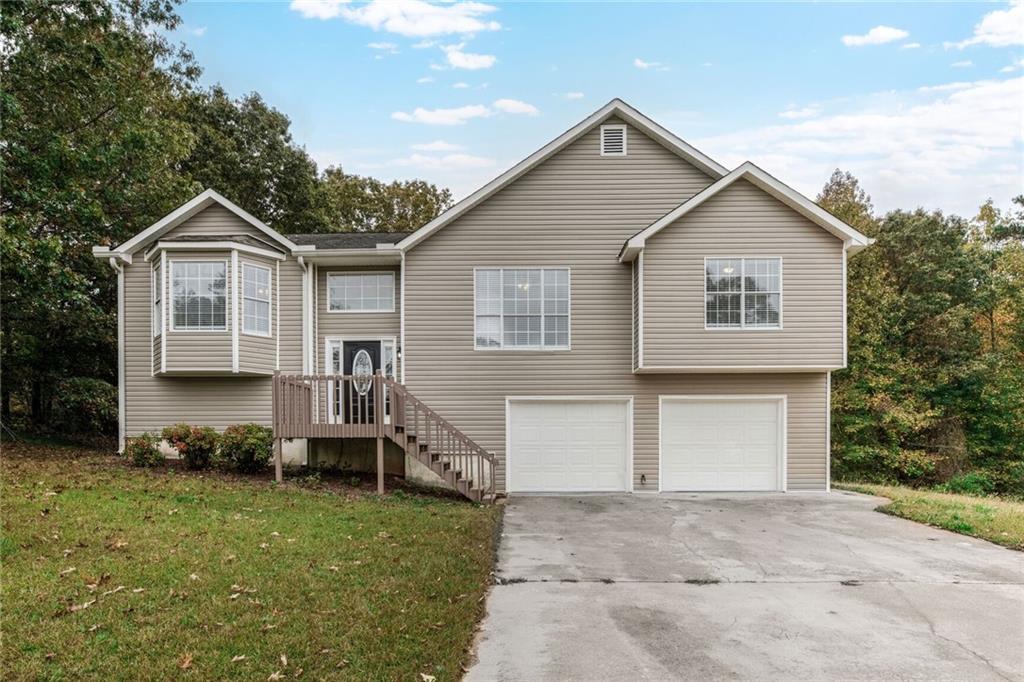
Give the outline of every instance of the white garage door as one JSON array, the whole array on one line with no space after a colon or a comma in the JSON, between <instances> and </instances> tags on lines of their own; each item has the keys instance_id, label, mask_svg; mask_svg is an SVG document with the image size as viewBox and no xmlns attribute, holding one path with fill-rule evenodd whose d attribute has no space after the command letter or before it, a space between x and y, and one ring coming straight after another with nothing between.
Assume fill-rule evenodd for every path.
<instances>
[{"instance_id":1,"label":"white garage door","mask_svg":"<svg viewBox=\"0 0 1024 682\"><path fill-rule=\"evenodd\" d=\"M663 397L661 405L661 489L665 491L772 491L781 489L784 428L784 401L777 398L705 398L695 399Z\"/></svg>"},{"instance_id":2,"label":"white garage door","mask_svg":"<svg viewBox=\"0 0 1024 682\"><path fill-rule=\"evenodd\" d=\"M626 491L627 460L629 449L629 402L622 400L510 400L508 413L507 474L507 487L510 492L553 492Z\"/></svg>"}]
</instances>

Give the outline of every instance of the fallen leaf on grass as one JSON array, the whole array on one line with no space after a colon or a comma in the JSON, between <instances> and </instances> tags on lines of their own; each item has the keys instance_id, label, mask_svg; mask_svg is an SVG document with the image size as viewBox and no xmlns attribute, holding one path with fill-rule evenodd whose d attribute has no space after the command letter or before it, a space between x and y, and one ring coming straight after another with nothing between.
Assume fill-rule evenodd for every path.
<instances>
[{"instance_id":1,"label":"fallen leaf on grass","mask_svg":"<svg viewBox=\"0 0 1024 682\"><path fill-rule=\"evenodd\" d=\"M234 600L240 597L241 596L240 593L234 593L229 596L229 599Z\"/></svg>"},{"instance_id":2,"label":"fallen leaf on grass","mask_svg":"<svg viewBox=\"0 0 1024 682\"><path fill-rule=\"evenodd\" d=\"M128 543L125 541L117 539L110 542L106 545L107 549L114 551L122 549L128 546Z\"/></svg>"},{"instance_id":3,"label":"fallen leaf on grass","mask_svg":"<svg viewBox=\"0 0 1024 682\"><path fill-rule=\"evenodd\" d=\"M188 669L192 666L193 658L192 654L188 653L184 653L181 657L178 662L178 667L184 670Z\"/></svg>"},{"instance_id":4,"label":"fallen leaf on grass","mask_svg":"<svg viewBox=\"0 0 1024 682\"><path fill-rule=\"evenodd\" d=\"M267 678L268 682L272 682L283 679L284 677L280 671L275 671Z\"/></svg>"},{"instance_id":5,"label":"fallen leaf on grass","mask_svg":"<svg viewBox=\"0 0 1024 682\"><path fill-rule=\"evenodd\" d=\"M283 667L287 667L288 665L288 660L286 655L282 653L280 656L281 664L282 662Z\"/></svg>"},{"instance_id":6,"label":"fallen leaf on grass","mask_svg":"<svg viewBox=\"0 0 1024 682\"><path fill-rule=\"evenodd\" d=\"M269 548L269 544L267 543L261 543L259 546L260 549L265 549Z\"/></svg>"},{"instance_id":7,"label":"fallen leaf on grass","mask_svg":"<svg viewBox=\"0 0 1024 682\"><path fill-rule=\"evenodd\" d=\"M241 661L246 660L247 657L244 655L235 655L231 660L232 663L240 662Z\"/></svg>"},{"instance_id":8,"label":"fallen leaf on grass","mask_svg":"<svg viewBox=\"0 0 1024 682\"><path fill-rule=\"evenodd\" d=\"M329 566L329 570L333 572L337 572L340 571L340 567L332 565L333 566Z\"/></svg>"},{"instance_id":9,"label":"fallen leaf on grass","mask_svg":"<svg viewBox=\"0 0 1024 682\"><path fill-rule=\"evenodd\" d=\"M79 605L72 605L68 610L73 613L79 611L89 608L92 605L98 600L94 599Z\"/></svg>"},{"instance_id":10,"label":"fallen leaf on grass","mask_svg":"<svg viewBox=\"0 0 1024 682\"><path fill-rule=\"evenodd\" d=\"M90 627L88 631L90 632L90 633L95 631L104 626L101 625L103 624L94 624L94 625Z\"/></svg>"},{"instance_id":11,"label":"fallen leaf on grass","mask_svg":"<svg viewBox=\"0 0 1024 682\"><path fill-rule=\"evenodd\" d=\"M193 573L189 575L189 579L193 581L199 580L199 576L197 574Z\"/></svg>"},{"instance_id":12,"label":"fallen leaf on grass","mask_svg":"<svg viewBox=\"0 0 1024 682\"><path fill-rule=\"evenodd\" d=\"M125 588L125 586L121 585L120 586L102 593L101 596L104 597L123 591Z\"/></svg>"},{"instance_id":13,"label":"fallen leaf on grass","mask_svg":"<svg viewBox=\"0 0 1024 682\"><path fill-rule=\"evenodd\" d=\"M134 588L132 591L132 592L137 594L145 591L145 588L140 588Z\"/></svg>"},{"instance_id":14,"label":"fallen leaf on grass","mask_svg":"<svg viewBox=\"0 0 1024 682\"><path fill-rule=\"evenodd\" d=\"M75 572L77 569L74 567L70 567L62 571L60 571L59 575L63 576Z\"/></svg>"},{"instance_id":15,"label":"fallen leaf on grass","mask_svg":"<svg viewBox=\"0 0 1024 682\"><path fill-rule=\"evenodd\" d=\"M420 677L422 682L435 682L436 678L435 676L424 673L420 673Z\"/></svg>"}]
</instances>

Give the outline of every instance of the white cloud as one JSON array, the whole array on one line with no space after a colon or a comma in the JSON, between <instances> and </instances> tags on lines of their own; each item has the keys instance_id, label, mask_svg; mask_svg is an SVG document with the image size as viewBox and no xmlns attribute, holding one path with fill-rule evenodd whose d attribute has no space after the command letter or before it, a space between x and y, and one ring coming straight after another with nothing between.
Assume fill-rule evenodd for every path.
<instances>
[{"instance_id":1,"label":"white cloud","mask_svg":"<svg viewBox=\"0 0 1024 682\"><path fill-rule=\"evenodd\" d=\"M422 40L418 42L411 45L412 49L426 49L435 46L438 42L431 40Z\"/></svg>"},{"instance_id":2,"label":"white cloud","mask_svg":"<svg viewBox=\"0 0 1024 682\"><path fill-rule=\"evenodd\" d=\"M640 58L635 58L633 62L634 66L641 69L662 68L662 64L659 62L648 62Z\"/></svg>"},{"instance_id":3,"label":"white cloud","mask_svg":"<svg viewBox=\"0 0 1024 682\"><path fill-rule=\"evenodd\" d=\"M1024 69L1024 58L1019 58L1010 64L1000 69L1000 72L1005 73L1010 73L1019 70Z\"/></svg>"},{"instance_id":4,"label":"white cloud","mask_svg":"<svg viewBox=\"0 0 1024 682\"><path fill-rule=\"evenodd\" d=\"M412 149L417 151L436 152L448 152L462 150L463 146L456 144L447 142L443 140L436 140L431 142L410 145Z\"/></svg>"},{"instance_id":5,"label":"white cloud","mask_svg":"<svg viewBox=\"0 0 1024 682\"><path fill-rule=\"evenodd\" d=\"M405 122L438 125L462 125L473 118L482 118L492 115L490 109L483 105L468 105L463 107L443 109L427 109L418 107L411 113L398 111L391 114L392 119Z\"/></svg>"},{"instance_id":6,"label":"white cloud","mask_svg":"<svg viewBox=\"0 0 1024 682\"><path fill-rule=\"evenodd\" d=\"M572 100L576 100L584 98L584 92L573 91L575 92L568 92L564 95L566 99Z\"/></svg>"},{"instance_id":7,"label":"white cloud","mask_svg":"<svg viewBox=\"0 0 1024 682\"><path fill-rule=\"evenodd\" d=\"M201 26L190 29L189 31L192 35L198 37L202 37L206 34L208 30L208 26Z\"/></svg>"},{"instance_id":8,"label":"white cloud","mask_svg":"<svg viewBox=\"0 0 1024 682\"><path fill-rule=\"evenodd\" d=\"M495 56L491 55L478 54L463 52L465 43L443 46L441 49L445 52L448 63L451 67L459 69L474 70L484 69L492 67L497 60Z\"/></svg>"},{"instance_id":9,"label":"white cloud","mask_svg":"<svg viewBox=\"0 0 1024 682\"><path fill-rule=\"evenodd\" d=\"M425 84L434 82L435 79L432 77L427 76L419 78L415 81L419 84Z\"/></svg>"},{"instance_id":10,"label":"white cloud","mask_svg":"<svg viewBox=\"0 0 1024 682\"><path fill-rule=\"evenodd\" d=\"M921 44L917 42L911 42L901 45L900 48L902 50L917 49L921 48Z\"/></svg>"},{"instance_id":11,"label":"white cloud","mask_svg":"<svg viewBox=\"0 0 1024 682\"><path fill-rule=\"evenodd\" d=\"M958 61L951 64L952 68L964 68L972 66L973 62L969 60L961 60L963 61Z\"/></svg>"},{"instance_id":12,"label":"white cloud","mask_svg":"<svg viewBox=\"0 0 1024 682\"><path fill-rule=\"evenodd\" d=\"M1024 173L1024 131L1020 125L1024 98L1024 76L1002 80L985 80L882 95L862 100L846 112L813 119L744 130L692 141L700 148L730 167L750 159L813 198L836 165L854 173L872 196L879 210L923 206L972 216L982 201L989 196L1004 200L1020 192L1020 179Z\"/></svg>"},{"instance_id":13,"label":"white cloud","mask_svg":"<svg viewBox=\"0 0 1024 682\"><path fill-rule=\"evenodd\" d=\"M291 0L290 8L306 18L326 19L341 18L352 23L409 37L422 37L452 34L465 34L499 30L502 26L496 21L485 19L486 15L496 11L496 7L471 0L438 5L420 0L373 0L369 3L353 6L346 0Z\"/></svg>"},{"instance_id":14,"label":"white cloud","mask_svg":"<svg viewBox=\"0 0 1024 682\"><path fill-rule=\"evenodd\" d=\"M797 108L791 108L783 111L778 114L781 117L787 119L802 119L816 117L821 111L820 107L810 106L809 107Z\"/></svg>"},{"instance_id":15,"label":"white cloud","mask_svg":"<svg viewBox=\"0 0 1024 682\"><path fill-rule=\"evenodd\" d=\"M972 37L959 42L947 42L943 45L948 49L952 48L961 49L974 45L982 44L994 47L1005 47L1019 45L1024 45L1024 0L1011 0L1010 5L1007 9L996 10L985 15L979 23L975 25Z\"/></svg>"},{"instance_id":16,"label":"white cloud","mask_svg":"<svg viewBox=\"0 0 1024 682\"><path fill-rule=\"evenodd\" d=\"M468 83L459 81L453 84L451 87L455 89L466 89L470 87Z\"/></svg>"},{"instance_id":17,"label":"white cloud","mask_svg":"<svg viewBox=\"0 0 1024 682\"><path fill-rule=\"evenodd\" d=\"M367 45L369 48L377 50L389 51L393 52L397 50L397 45L393 43L387 42L372 42Z\"/></svg>"},{"instance_id":18,"label":"white cloud","mask_svg":"<svg viewBox=\"0 0 1024 682\"><path fill-rule=\"evenodd\" d=\"M905 30L883 25L879 25L869 30L866 34L860 35L846 35L842 36L841 40L844 45L851 47L882 44L900 40L909 36L909 32Z\"/></svg>"},{"instance_id":19,"label":"white cloud","mask_svg":"<svg viewBox=\"0 0 1024 682\"><path fill-rule=\"evenodd\" d=\"M411 167L432 170L451 170L474 169L491 167L496 163L494 159L466 154L457 153L438 156L419 154L413 154L407 157L390 160L389 165L404 167Z\"/></svg>"},{"instance_id":20,"label":"white cloud","mask_svg":"<svg viewBox=\"0 0 1024 682\"><path fill-rule=\"evenodd\" d=\"M539 115L539 110L534 106L528 103L519 100L511 99L498 99L492 104L496 109L503 112L513 114L524 114L534 116Z\"/></svg>"}]
</instances>

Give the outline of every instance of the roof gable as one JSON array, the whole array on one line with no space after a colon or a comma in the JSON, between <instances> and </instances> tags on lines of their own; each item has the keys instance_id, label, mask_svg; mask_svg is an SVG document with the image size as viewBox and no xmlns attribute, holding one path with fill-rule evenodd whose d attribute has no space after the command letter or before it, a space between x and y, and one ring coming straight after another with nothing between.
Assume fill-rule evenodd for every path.
<instances>
[{"instance_id":1,"label":"roof gable","mask_svg":"<svg viewBox=\"0 0 1024 682\"><path fill-rule=\"evenodd\" d=\"M855 229L826 211L806 197L767 173L750 162L746 162L721 178L627 240L620 251L619 260L623 262L633 261L645 245L647 239L656 234L740 179L744 179L802 215L843 241L846 249L852 254L870 245L873 241Z\"/></svg>"},{"instance_id":2,"label":"roof gable","mask_svg":"<svg viewBox=\"0 0 1024 682\"><path fill-rule=\"evenodd\" d=\"M435 232L464 214L548 159L610 117L614 116L633 126L659 142L713 178L721 178L727 173L727 169L652 120L621 100L614 99L560 136L482 187L397 244L399 249L408 250Z\"/></svg>"},{"instance_id":3,"label":"roof gable","mask_svg":"<svg viewBox=\"0 0 1024 682\"><path fill-rule=\"evenodd\" d=\"M220 205L282 246L290 250L296 248L294 243L212 189L207 189L160 220L117 247L113 251L130 254L138 250L213 205Z\"/></svg>"}]
</instances>

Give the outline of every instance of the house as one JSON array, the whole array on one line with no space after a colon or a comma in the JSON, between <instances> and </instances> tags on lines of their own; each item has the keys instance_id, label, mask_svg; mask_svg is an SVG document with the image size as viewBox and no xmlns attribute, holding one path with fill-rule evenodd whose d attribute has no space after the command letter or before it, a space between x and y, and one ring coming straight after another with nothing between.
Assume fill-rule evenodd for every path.
<instances>
[{"instance_id":1,"label":"house","mask_svg":"<svg viewBox=\"0 0 1024 682\"><path fill-rule=\"evenodd\" d=\"M414 233L290 234L287 225L268 226L210 189L121 245L93 249L118 271L121 439L182 421L223 428L239 421L273 423L292 461L311 463L358 456L357 440L376 437L407 457L388 466L409 473L421 463L476 499L496 492L657 491L824 491L829 489L829 373L846 365L846 263L871 241L750 162L728 170L621 100L614 100Z\"/></svg>"}]
</instances>

